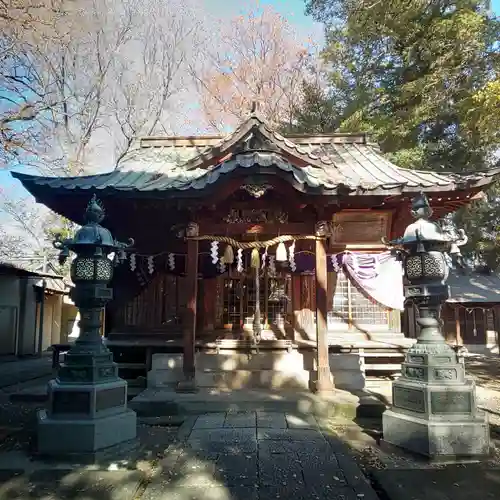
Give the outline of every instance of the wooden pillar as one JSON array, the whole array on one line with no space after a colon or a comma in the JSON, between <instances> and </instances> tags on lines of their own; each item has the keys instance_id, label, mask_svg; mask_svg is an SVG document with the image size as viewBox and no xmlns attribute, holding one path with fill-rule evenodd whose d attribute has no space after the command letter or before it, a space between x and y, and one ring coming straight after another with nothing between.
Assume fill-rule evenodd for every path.
<instances>
[{"instance_id":1,"label":"wooden pillar","mask_svg":"<svg viewBox=\"0 0 500 500\"><path fill-rule=\"evenodd\" d=\"M327 265L326 242L325 238L328 226L327 222L317 222L316 227L315 269L316 283L316 325L317 359L317 368L316 393L329 392L333 390L332 377L329 365L328 340L327 315L328 301L327 296L328 284Z\"/></svg>"},{"instance_id":2,"label":"wooden pillar","mask_svg":"<svg viewBox=\"0 0 500 500\"><path fill-rule=\"evenodd\" d=\"M183 366L184 380L179 383L177 389L180 392L196 392L195 375L195 342L197 314L198 262L198 241L191 238L199 235L199 229L197 223L190 223L186 229L187 243L186 277L185 281L186 305L186 312L183 323Z\"/></svg>"}]
</instances>

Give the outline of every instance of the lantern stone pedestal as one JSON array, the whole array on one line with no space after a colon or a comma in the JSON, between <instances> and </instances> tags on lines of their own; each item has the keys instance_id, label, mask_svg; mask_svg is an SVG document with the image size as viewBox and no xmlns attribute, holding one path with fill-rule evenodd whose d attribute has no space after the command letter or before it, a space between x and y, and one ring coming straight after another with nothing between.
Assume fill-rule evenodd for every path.
<instances>
[{"instance_id":1,"label":"lantern stone pedestal","mask_svg":"<svg viewBox=\"0 0 500 500\"><path fill-rule=\"evenodd\" d=\"M92 454L121 443L133 440L136 436L136 413L127 408L127 383L122 380L96 385L90 384L80 384L73 386L68 386L54 380L49 383L49 409L38 411L38 453L42 455L70 455Z\"/></svg>"},{"instance_id":2,"label":"lantern stone pedestal","mask_svg":"<svg viewBox=\"0 0 500 500\"><path fill-rule=\"evenodd\" d=\"M450 346L444 344L417 344L410 349L402 366L402 377L393 383L392 392L392 408L383 413L383 435L386 442L432 458L452 461L475 458L488 455L490 451L489 426L486 415L477 408L474 381L465 375L464 363Z\"/></svg>"},{"instance_id":3,"label":"lantern stone pedestal","mask_svg":"<svg viewBox=\"0 0 500 500\"><path fill-rule=\"evenodd\" d=\"M466 376L464 361L445 341L441 332L441 304L450 296L446 280L449 272L444 252L448 252L458 265L463 265L459 247L467 241L462 230L461 238L455 239L436 223L430 220L432 210L425 195L421 194L412 201L412 214L416 221L407 227L403 237L389 243L404 262L405 275L407 282L405 286L405 298L418 306L420 332L417 342L407 352L402 367L402 376L392 385L392 407L383 414L383 441L429 457L435 460L452 461L474 460L489 454L490 450L489 426L486 414L477 408L474 379Z\"/></svg>"},{"instance_id":4,"label":"lantern stone pedestal","mask_svg":"<svg viewBox=\"0 0 500 500\"><path fill-rule=\"evenodd\" d=\"M107 286L113 276L113 265L108 256L113 253L116 261L116 255L128 246L114 240L109 231L99 224L104 217L104 211L94 196L88 206L85 215L86 224L78 230L73 238L62 241L56 240L54 247L61 249L60 259L61 263L67 258L70 250L76 253L71 269L71 276L75 285L70 295L80 312L80 335L66 355L56 379L49 382L48 388L49 400L48 408L38 412L38 455L85 461L97 458L117 445L133 442L136 437L136 413L127 408L127 383L118 377L118 366L113 361L113 355L102 342L101 333L103 308L113 297L112 289Z\"/></svg>"}]
</instances>

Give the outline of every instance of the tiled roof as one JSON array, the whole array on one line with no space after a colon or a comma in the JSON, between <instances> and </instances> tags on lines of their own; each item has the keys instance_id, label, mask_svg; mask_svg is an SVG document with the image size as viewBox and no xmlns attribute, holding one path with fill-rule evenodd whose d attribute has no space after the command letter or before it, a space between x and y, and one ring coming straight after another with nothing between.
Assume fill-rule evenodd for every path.
<instances>
[{"instance_id":1,"label":"tiled roof","mask_svg":"<svg viewBox=\"0 0 500 500\"><path fill-rule=\"evenodd\" d=\"M457 270L451 270L447 283L450 287L450 297L446 302L453 303L477 303L500 302L500 277L495 274L486 275L468 270L464 272Z\"/></svg>"},{"instance_id":2,"label":"tiled roof","mask_svg":"<svg viewBox=\"0 0 500 500\"><path fill-rule=\"evenodd\" d=\"M200 190L214 183L221 177L237 168L249 168L255 166L274 168L282 174L290 174L296 187L303 190L319 190L332 195L340 187L352 194L397 194L424 191L449 191L472 188L490 184L494 176L500 173L499 169L467 174L443 173L404 169L389 162L369 140L365 134L340 134L285 137L271 130L258 115L253 115L231 135L224 137L212 136L202 137L145 138L140 141L140 146L129 153L123 160L118 169L108 173L89 176L56 178L31 176L18 173L12 175L20 179L28 190L33 186L47 186L52 189L73 190L77 189L90 190L142 191L146 192ZM253 134L259 134L274 147L272 151L263 149L243 152L235 146L244 142Z\"/></svg>"}]
</instances>

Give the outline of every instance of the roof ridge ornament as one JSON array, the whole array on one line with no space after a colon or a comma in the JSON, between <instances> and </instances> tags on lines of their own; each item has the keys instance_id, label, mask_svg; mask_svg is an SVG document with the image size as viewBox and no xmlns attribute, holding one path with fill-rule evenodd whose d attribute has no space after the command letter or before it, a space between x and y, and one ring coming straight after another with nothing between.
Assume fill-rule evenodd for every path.
<instances>
[{"instance_id":1,"label":"roof ridge ornament","mask_svg":"<svg viewBox=\"0 0 500 500\"><path fill-rule=\"evenodd\" d=\"M271 140L262 133L258 126L254 126L249 133L241 142L236 148L234 152L235 154L248 153L258 151L274 152L275 153L279 152L279 147Z\"/></svg>"}]
</instances>

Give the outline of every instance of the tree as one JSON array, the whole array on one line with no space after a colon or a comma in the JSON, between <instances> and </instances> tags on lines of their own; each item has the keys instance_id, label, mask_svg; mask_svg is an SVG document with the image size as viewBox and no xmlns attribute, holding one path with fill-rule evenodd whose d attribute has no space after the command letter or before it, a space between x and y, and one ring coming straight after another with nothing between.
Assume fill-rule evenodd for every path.
<instances>
[{"instance_id":1,"label":"tree","mask_svg":"<svg viewBox=\"0 0 500 500\"><path fill-rule=\"evenodd\" d=\"M0 47L6 48L0 62L0 167L33 167L45 174L66 175L89 174L94 168L109 170L126 155L137 137L166 131L175 120L176 104L181 101L181 94L188 86L188 64L197 48L201 17L190 1L134 0L50 0L31 3L25 10L9 8L6 29L0 36ZM0 209L17 234L23 233L36 248L46 245L42 220L49 213L29 199L21 202L5 190L0 199ZM60 222L50 219L58 227ZM0 1L0 24L2 11Z\"/></svg>"},{"instance_id":2,"label":"tree","mask_svg":"<svg viewBox=\"0 0 500 500\"><path fill-rule=\"evenodd\" d=\"M137 137L167 132L172 126L173 117L182 103L182 95L192 84L188 69L192 60L201 44L201 25L200 16L185 2L177 1L149 0L148 9L136 14L135 21L138 26L132 44L139 57L132 59L125 57L117 59L114 70L115 86L112 101L113 117L119 127L119 131L116 135L116 165L124 158Z\"/></svg>"},{"instance_id":3,"label":"tree","mask_svg":"<svg viewBox=\"0 0 500 500\"><path fill-rule=\"evenodd\" d=\"M366 131L379 142L384 153L397 164L411 168L462 171L480 170L499 163L500 93L499 89L500 55L498 41L500 37L500 21L489 12L489 2L466 0L404 0L309 0L306 10L325 25L326 43L323 58L328 67L328 83L314 105L300 111L297 127L307 125L307 119L314 119L318 107L325 110L337 103L338 129L342 131ZM494 186L482 199L454 214L453 221L469 231L469 255L495 268L500 264L499 244L500 216L498 186ZM326 122L327 128L337 124Z\"/></svg>"},{"instance_id":4,"label":"tree","mask_svg":"<svg viewBox=\"0 0 500 500\"><path fill-rule=\"evenodd\" d=\"M498 144L498 136L484 134L485 111L495 103L489 98L498 78L499 66L498 40L500 33L499 21L487 13L487 2L438 0L431 2L424 0L394 0L382 2L378 0L309 0L308 10L316 19L325 22L327 42L323 56L330 66L329 83L330 98L343 103L341 130L366 129L380 142L383 151L391 154L394 159L405 166L460 170L485 168Z\"/></svg>"},{"instance_id":5,"label":"tree","mask_svg":"<svg viewBox=\"0 0 500 500\"><path fill-rule=\"evenodd\" d=\"M71 2L60 0L12 0L0 3L0 167L9 165L14 160L24 161L35 156L40 151L43 140L42 131L46 123L46 119L53 103L40 71L33 63L33 54L37 52L39 46L57 38L59 24L70 12Z\"/></svg>"},{"instance_id":6,"label":"tree","mask_svg":"<svg viewBox=\"0 0 500 500\"><path fill-rule=\"evenodd\" d=\"M215 50L207 43L201 55L201 63L192 70L198 86L203 113L210 127L219 131L225 131L240 123L254 102L258 102L260 111L273 125L289 124L294 110L303 99L302 83L311 62L311 47L298 41L297 36L284 18L268 7L259 12L253 10L247 15L237 17L231 21L229 28L221 24L216 32L221 36L215 44Z\"/></svg>"}]
</instances>

